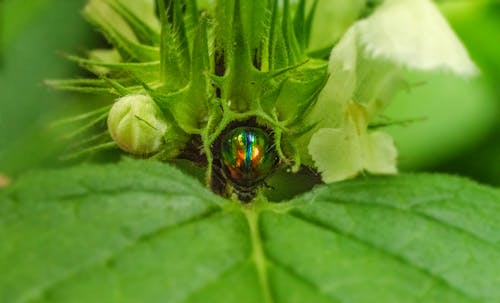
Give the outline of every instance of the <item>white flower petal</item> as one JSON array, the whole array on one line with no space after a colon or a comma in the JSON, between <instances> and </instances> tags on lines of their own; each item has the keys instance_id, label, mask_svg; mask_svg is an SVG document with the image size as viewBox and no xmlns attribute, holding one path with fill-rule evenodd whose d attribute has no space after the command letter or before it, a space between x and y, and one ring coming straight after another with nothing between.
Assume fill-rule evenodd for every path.
<instances>
[{"instance_id":1,"label":"white flower petal","mask_svg":"<svg viewBox=\"0 0 500 303\"><path fill-rule=\"evenodd\" d=\"M363 171L378 174L393 174L397 173L397 152L392 138L387 134L380 132L368 133L368 117L365 107L351 101L348 105L342 126L338 128L321 128L313 135L308 146L308 150L315 164L322 176L323 181L327 183L331 183L355 177Z\"/></svg>"},{"instance_id":2,"label":"white flower petal","mask_svg":"<svg viewBox=\"0 0 500 303\"><path fill-rule=\"evenodd\" d=\"M361 146L359 138L355 130L354 125L350 124L349 127L340 129L326 128L318 130L312 137L308 147L310 155L314 161L316 166L321 174L324 182L329 183L335 182L355 177L361 172L363 167Z\"/></svg>"},{"instance_id":3,"label":"white flower petal","mask_svg":"<svg viewBox=\"0 0 500 303\"><path fill-rule=\"evenodd\" d=\"M368 56L360 47L358 28L354 26L347 32L333 50L330 57L329 68L330 77L318 100L315 108L310 115L311 119L320 122L320 127L329 128L336 128L341 126L346 109L347 104L353 100L365 106L370 116L378 114L385 108L388 102L403 82L400 68L392 62Z\"/></svg>"},{"instance_id":4,"label":"white flower petal","mask_svg":"<svg viewBox=\"0 0 500 303\"><path fill-rule=\"evenodd\" d=\"M326 127L340 127L343 119L346 105L351 100L356 88L357 79L356 76L357 57L358 51L356 36L353 29L350 29L339 43L332 51L329 64L329 70L330 76L326 85L320 95L314 110L311 116L315 117L316 121L320 121L320 125Z\"/></svg>"},{"instance_id":5,"label":"white flower petal","mask_svg":"<svg viewBox=\"0 0 500 303\"><path fill-rule=\"evenodd\" d=\"M468 76L477 73L477 69L463 46L435 5L429 0L385 0L383 4L368 18L359 22L355 25L358 29L362 43L368 53L375 58L383 58L408 67L419 70L431 70L442 69L451 71L460 75Z\"/></svg>"},{"instance_id":6,"label":"white flower petal","mask_svg":"<svg viewBox=\"0 0 500 303\"><path fill-rule=\"evenodd\" d=\"M462 75L471 75L477 72L477 68L468 56L467 52L435 5L429 0L385 0L370 17L355 23L344 35L332 51L329 64L330 77L313 110L307 119L309 123L318 123L318 130L310 139L308 149L310 156L321 173L325 182L334 182L352 177L364 170L373 173L391 174L397 172L396 162L397 152L391 137L381 132L369 133L367 127L372 118L384 110L392 96L403 83L402 72L405 67L420 70L446 70ZM359 106L364 114L357 113L353 104Z\"/></svg>"},{"instance_id":7,"label":"white flower petal","mask_svg":"<svg viewBox=\"0 0 500 303\"><path fill-rule=\"evenodd\" d=\"M374 132L372 133L368 133L363 139L364 169L370 173L379 174L393 174L397 173L397 150L394 144L394 142L391 136L382 132Z\"/></svg>"}]
</instances>

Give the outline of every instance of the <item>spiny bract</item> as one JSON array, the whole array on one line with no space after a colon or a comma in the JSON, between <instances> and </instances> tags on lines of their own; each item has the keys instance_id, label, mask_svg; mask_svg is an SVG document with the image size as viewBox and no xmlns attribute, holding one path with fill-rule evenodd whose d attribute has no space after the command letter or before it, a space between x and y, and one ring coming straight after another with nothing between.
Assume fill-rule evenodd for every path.
<instances>
[{"instance_id":1,"label":"spiny bract","mask_svg":"<svg viewBox=\"0 0 500 303\"><path fill-rule=\"evenodd\" d=\"M374 173L396 173L396 152L391 137L380 132L368 132L369 123L385 108L390 95L402 82L400 72L404 66L425 69L441 67L452 69L457 65L441 52L429 67L429 54L414 56L404 50L414 51L415 44L401 47L380 44L391 34L387 24L413 7L424 14L425 27L439 21L442 44L448 43L447 52L462 51L460 42L453 44L455 37L430 0L353 1L349 0L216 0L89 0L84 10L84 17L101 31L111 45L111 49L90 51L87 57L67 56L98 77L87 79L49 81L49 85L68 90L115 95L119 101L114 104L108 122L109 132L88 139L89 151L117 146L132 154L168 160L181 156L188 147L196 151L192 160L207 164L207 183L213 183L214 146L222 133L233 125L252 121L249 126L267 130L271 134L279 165L297 172L301 165L317 166L325 181L332 182L352 177L365 170ZM108 117L111 106L107 106L76 119L90 121L77 133L84 133ZM411 15L405 20L409 36L421 47L428 40L418 32ZM229 179L223 194L230 196L233 189ZM318 33L331 33L328 39L318 39ZM456 68L468 72L472 69ZM419 62L410 61L417 57Z\"/></svg>"}]
</instances>

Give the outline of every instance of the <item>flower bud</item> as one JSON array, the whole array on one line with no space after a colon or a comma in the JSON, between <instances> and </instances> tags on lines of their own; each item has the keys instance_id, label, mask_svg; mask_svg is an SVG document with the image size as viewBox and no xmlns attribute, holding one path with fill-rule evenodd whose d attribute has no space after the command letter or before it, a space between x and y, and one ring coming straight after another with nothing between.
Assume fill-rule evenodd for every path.
<instances>
[{"instance_id":1,"label":"flower bud","mask_svg":"<svg viewBox=\"0 0 500 303\"><path fill-rule=\"evenodd\" d=\"M144 95L128 95L116 101L109 113L108 122L108 129L113 139L122 150L135 155L144 155L153 153L158 151L164 143L164 136L168 126L163 114L151 97Z\"/></svg>"}]
</instances>

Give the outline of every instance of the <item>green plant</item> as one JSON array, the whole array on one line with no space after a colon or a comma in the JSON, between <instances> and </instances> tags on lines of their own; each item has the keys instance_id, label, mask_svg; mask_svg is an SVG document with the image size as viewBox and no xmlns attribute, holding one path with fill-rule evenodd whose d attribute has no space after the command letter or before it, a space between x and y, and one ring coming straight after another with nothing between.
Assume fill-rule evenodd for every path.
<instances>
[{"instance_id":1,"label":"green plant","mask_svg":"<svg viewBox=\"0 0 500 303\"><path fill-rule=\"evenodd\" d=\"M114 48L110 50L96 50L89 53L89 59L69 56L101 79L91 79L48 82L58 88L95 92L110 92L133 102L132 94L141 100L147 96L159 107L171 127L160 132L153 125L157 124L147 116L156 115L144 108L140 111L135 110L128 120L142 126L122 126L117 118L108 119L108 128L119 147L132 154L152 156L166 160L180 156L189 143L201 151L195 162L208 162L207 180L214 187L223 187L220 193L238 191L229 184L215 185L214 179L225 179L217 174L218 150L212 149L220 135L235 123L256 125L267 129L272 133L280 164L297 172L302 164L318 168L327 183L351 178L362 172L396 174L396 151L392 138L381 132L372 132L368 129L386 107L394 91L403 84L401 67L426 70L439 68L466 75L475 73L476 69L463 48L433 4L428 1L386 1L371 12L362 4L346 4L344 21L352 27L339 27L347 31L341 40L335 41L328 71L326 60L315 58L316 51L310 49L318 1L313 2L310 8L301 0L293 10L290 1L222 1L206 4L207 8L200 15L197 1L183 1L158 2L159 19L154 15L155 9L153 2L103 1L88 1L84 12L87 19L102 31ZM97 119L91 120L89 126L104 119L108 108L95 112ZM150 140L150 131L164 136L164 144L160 147L158 139ZM137 142L138 138L144 138L137 148L130 148L126 141ZM362 14L366 18L354 23ZM123 102L117 102L113 107L122 106ZM415 27L416 23L422 24L424 28ZM425 33L432 30L434 34L430 36ZM335 3L322 5L335 7ZM402 28L390 31L393 26ZM114 145L110 142L103 147Z\"/></svg>"},{"instance_id":2,"label":"green plant","mask_svg":"<svg viewBox=\"0 0 500 303\"><path fill-rule=\"evenodd\" d=\"M0 249L0 268L5 270L0 282L0 302L235 302L499 302L497 271L500 267L499 231L500 192L460 178L440 175L395 175L397 152L391 137L379 129L399 121L384 121L382 114L396 89L409 85L403 79L405 68L421 70L444 69L463 75L475 74L476 68L432 2L425 0L347 1L249 1L239 0L203 1L89 0L83 14L102 31L114 49L90 51L87 57L67 56L97 76L89 79L47 81L50 85L64 89L114 95L117 102L64 122L84 122L72 135L79 136L88 147L77 154L118 147L137 158L150 158L182 166L177 159L184 158L200 166L206 184L221 197L169 164L143 160L124 160L117 164L79 166L60 171L39 172L26 175L0 192L0 236L8 243ZM262 139L249 145L251 153L263 145L273 158L266 158L264 169L297 173L301 167L317 168L326 184L281 203L269 201L264 182L242 186L229 177L227 169L235 153L221 141L234 131L257 136ZM335 14L329 39L313 27ZM92 132L106 121L107 130L94 136ZM369 176L337 183L367 173L394 176Z\"/></svg>"}]
</instances>

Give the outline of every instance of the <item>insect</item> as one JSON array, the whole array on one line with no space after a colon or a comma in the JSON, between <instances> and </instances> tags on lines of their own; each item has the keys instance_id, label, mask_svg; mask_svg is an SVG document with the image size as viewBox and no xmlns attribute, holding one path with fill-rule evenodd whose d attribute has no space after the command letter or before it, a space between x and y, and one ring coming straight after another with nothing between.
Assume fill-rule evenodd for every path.
<instances>
[{"instance_id":1,"label":"insect","mask_svg":"<svg viewBox=\"0 0 500 303\"><path fill-rule=\"evenodd\" d=\"M257 189L274 170L278 163L278 159L273 142L273 138L267 130L256 126L237 126L229 126L221 135L218 141L214 146L214 167L212 177L212 189L217 192L228 197L233 191L238 197L240 201L249 202L255 197Z\"/></svg>"}]
</instances>

